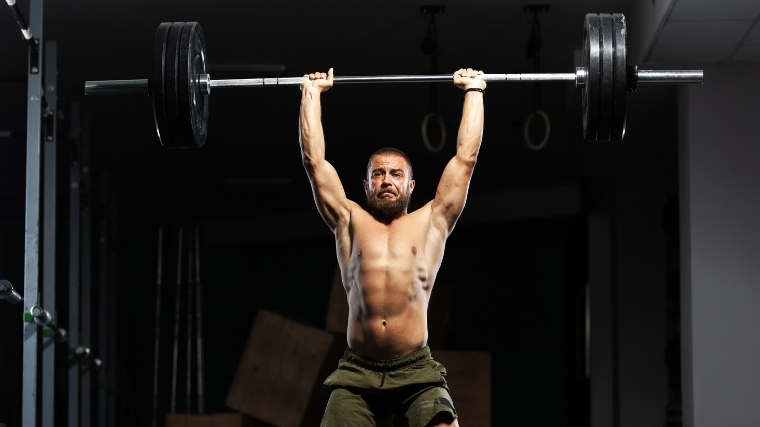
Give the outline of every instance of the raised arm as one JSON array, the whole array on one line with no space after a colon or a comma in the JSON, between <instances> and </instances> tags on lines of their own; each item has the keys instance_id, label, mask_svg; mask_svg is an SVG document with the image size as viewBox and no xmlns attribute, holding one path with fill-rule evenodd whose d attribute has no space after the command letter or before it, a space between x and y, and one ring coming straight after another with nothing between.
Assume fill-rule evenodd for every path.
<instances>
[{"instance_id":1,"label":"raised arm","mask_svg":"<svg viewBox=\"0 0 760 427\"><path fill-rule=\"evenodd\" d=\"M482 138L484 119L483 90L486 86L486 82L481 80L475 80L474 77L484 72L468 68L459 70L454 73L454 84L461 89L465 90L463 112L458 134L456 155L451 159L444 170L431 206L433 224L446 235L452 231L465 205L470 179L475 166Z\"/></svg>"},{"instance_id":2,"label":"raised arm","mask_svg":"<svg viewBox=\"0 0 760 427\"><path fill-rule=\"evenodd\" d=\"M321 119L321 93L329 89L333 82L333 71L331 67L328 73L316 73L305 75L309 80L301 85L302 98L301 96L299 136L303 163L312 187L316 205L321 215L330 228L335 232L338 225L349 219L351 206L350 202L346 197L342 184L336 171L332 165L325 160L325 142Z\"/></svg>"}]
</instances>

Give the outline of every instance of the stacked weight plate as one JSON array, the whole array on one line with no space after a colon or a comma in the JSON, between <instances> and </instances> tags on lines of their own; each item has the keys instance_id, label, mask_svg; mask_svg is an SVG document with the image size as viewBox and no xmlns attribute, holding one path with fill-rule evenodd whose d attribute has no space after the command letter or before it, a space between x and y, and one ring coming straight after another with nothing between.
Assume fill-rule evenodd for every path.
<instances>
[{"instance_id":1,"label":"stacked weight plate","mask_svg":"<svg viewBox=\"0 0 760 427\"><path fill-rule=\"evenodd\" d=\"M585 19L583 40L582 67L586 68L586 83L582 92L583 128L584 139L591 141L621 141L625 135L626 115L627 76L626 55L626 26L625 17L621 14L588 14Z\"/></svg>"},{"instance_id":2,"label":"stacked weight plate","mask_svg":"<svg viewBox=\"0 0 760 427\"><path fill-rule=\"evenodd\" d=\"M151 94L154 106L154 117L157 133L163 146L174 148L182 148L201 147L205 143L209 111L209 96L201 92L198 77L207 73L206 68L205 41L201 27L197 22L180 22L170 23L164 22L158 26L154 41L154 66L151 82Z\"/></svg>"}]
</instances>

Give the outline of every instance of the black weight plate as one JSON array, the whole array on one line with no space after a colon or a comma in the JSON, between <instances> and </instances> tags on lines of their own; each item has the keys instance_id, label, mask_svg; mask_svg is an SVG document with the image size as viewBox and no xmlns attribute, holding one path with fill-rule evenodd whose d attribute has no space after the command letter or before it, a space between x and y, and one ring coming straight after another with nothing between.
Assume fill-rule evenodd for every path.
<instances>
[{"instance_id":1,"label":"black weight plate","mask_svg":"<svg viewBox=\"0 0 760 427\"><path fill-rule=\"evenodd\" d=\"M183 148L185 143L182 136L181 123L178 107L178 101L179 84L177 76L179 61L179 55L182 29L185 22L176 22L171 25L168 35L165 62L165 89L166 119L169 137L169 144L164 144L165 147L174 148Z\"/></svg>"},{"instance_id":2,"label":"black weight plate","mask_svg":"<svg viewBox=\"0 0 760 427\"><path fill-rule=\"evenodd\" d=\"M166 122L165 101L165 90L164 86L165 80L165 55L168 32L171 25L168 21L160 24L155 34L154 45L153 72L151 78L151 96L153 101L154 119L157 134L162 145L167 146L171 146L169 139L168 130Z\"/></svg>"},{"instance_id":3,"label":"black weight plate","mask_svg":"<svg viewBox=\"0 0 760 427\"><path fill-rule=\"evenodd\" d=\"M201 92L198 80L199 74L206 74L205 41L201 26L196 22L186 22L183 28L180 48L178 72L178 101L180 122L183 134L183 146L200 148L205 143L208 119L208 96Z\"/></svg>"},{"instance_id":4,"label":"black weight plate","mask_svg":"<svg viewBox=\"0 0 760 427\"><path fill-rule=\"evenodd\" d=\"M588 141L594 141L597 139L598 129L600 77L601 68L599 46L599 17L595 14L587 14L584 23L584 27L582 61L582 66L586 71L586 81L582 91L583 133L584 139Z\"/></svg>"},{"instance_id":5,"label":"black weight plate","mask_svg":"<svg viewBox=\"0 0 760 427\"><path fill-rule=\"evenodd\" d=\"M626 122L627 82L627 31L625 15L618 13L612 15L613 25L613 38L614 54L613 52L614 94L612 123L610 139L616 141L622 141L625 135Z\"/></svg>"},{"instance_id":6,"label":"black weight plate","mask_svg":"<svg viewBox=\"0 0 760 427\"><path fill-rule=\"evenodd\" d=\"M599 14L600 24L600 47L601 69L600 90L599 119L597 140L602 141L609 141L612 122L614 95L614 83L613 60L614 47L613 40L613 24L611 15L606 13Z\"/></svg>"}]
</instances>

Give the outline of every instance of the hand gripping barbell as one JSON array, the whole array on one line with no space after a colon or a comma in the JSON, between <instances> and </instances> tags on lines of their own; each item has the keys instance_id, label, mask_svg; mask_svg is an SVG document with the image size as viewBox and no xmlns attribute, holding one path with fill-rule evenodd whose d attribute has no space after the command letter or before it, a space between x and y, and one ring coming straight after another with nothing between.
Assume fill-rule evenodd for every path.
<instances>
[{"instance_id":1,"label":"hand gripping barbell","mask_svg":"<svg viewBox=\"0 0 760 427\"><path fill-rule=\"evenodd\" d=\"M85 95L141 93L149 95L153 100L155 126L163 147L191 148L203 146L206 138L209 112L209 95L212 87L240 87L295 86L303 82L305 77L235 79L231 80L211 80L207 72L204 34L198 22L160 23L155 36L153 73L148 79L130 80L86 81ZM507 81L514 82L571 81L582 91L583 136L587 141L608 140L620 141L624 138L626 123L626 93L644 84L702 84L703 70L674 71L642 70L626 64L626 21L623 14L586 14L583 35L582 65L573 73L485 74L476 78L491 82ZM388 76L360 76L334 77L334 84L355 83L450 82L454 78L450 75L392 75Z\"/></svg>"}]
</instances>

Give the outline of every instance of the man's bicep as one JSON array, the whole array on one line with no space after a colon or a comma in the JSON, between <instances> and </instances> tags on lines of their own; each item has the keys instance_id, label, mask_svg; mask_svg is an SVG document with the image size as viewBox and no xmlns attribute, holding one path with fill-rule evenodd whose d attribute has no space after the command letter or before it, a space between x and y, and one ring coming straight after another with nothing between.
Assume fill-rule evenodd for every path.
<instances>
[{"instance_id":1,"label":"man's bicep","mask_svg":"<svg viewBox=\"0 0 760 427\"><path fill-rule=\"evenodd\" d=\"M432 213L436 223L444 226L449 233L453 228L463 209L466 201L469 184L474 166L474 162L467 162L455 156L448 163L441 177L432 206Z\"/></svg>"},{"instance_id":2,"label":"man's bicep","mask_svg":"<svg viewBox=\"0 0 760 427\"><path fill-rule=\"evenodd\" d=\"M349 218L351 207L350 202L347 198L343 187L336 170L329 162L323 160L320 164L306 167L309 176L316 205L319 212L325 221L332 230L344 219Z\"/></svg>"}]
</instances>

